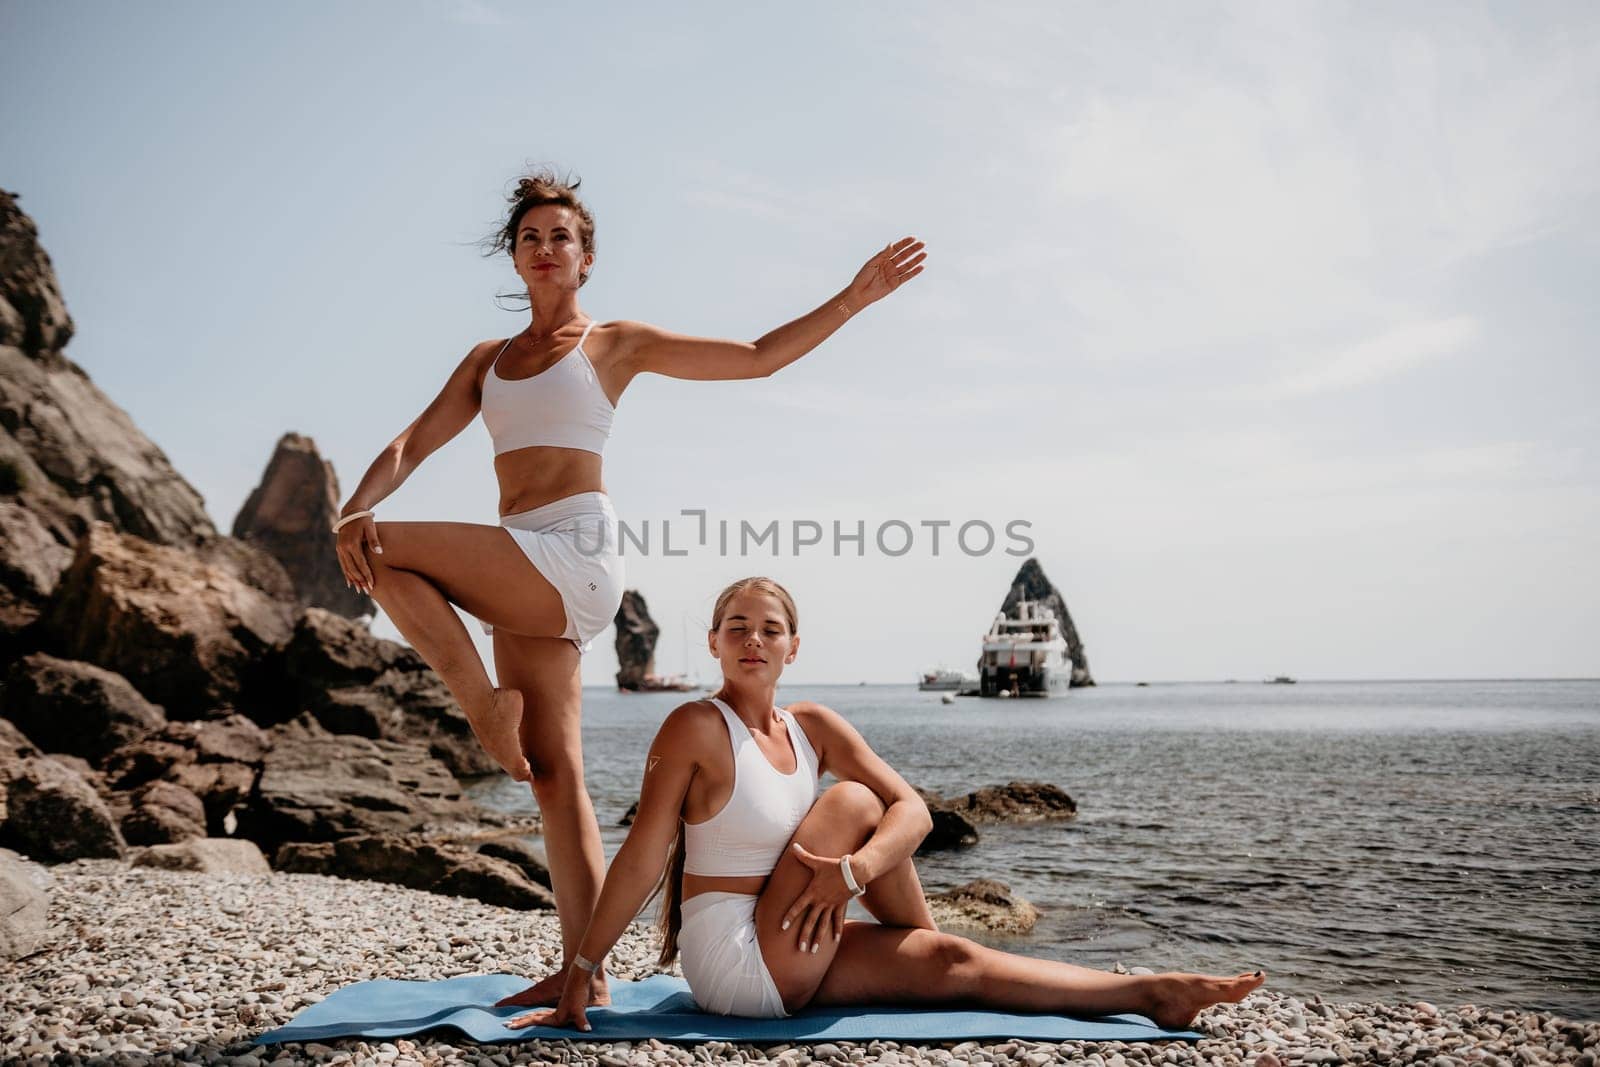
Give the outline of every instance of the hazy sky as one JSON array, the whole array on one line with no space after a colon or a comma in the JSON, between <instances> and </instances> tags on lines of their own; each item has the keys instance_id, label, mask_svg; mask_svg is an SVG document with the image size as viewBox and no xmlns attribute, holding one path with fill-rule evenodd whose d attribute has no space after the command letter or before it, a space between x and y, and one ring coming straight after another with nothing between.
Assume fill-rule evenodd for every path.
<instances>
[{"instance_id":1,"label":"hazy sky","mask_svg":"<svg viewBox=\"0 0 1600 1067\"><path fill-rule=\"evenodd\" d=\"M1600 261L1600 9L1592 4L1059 4L559 5L455 3L102 4L0 0L0 181L36 220L79 330L68 351L167 453L226 531L284 431L307 433L336 467L346 497L381 447L422 410L472 343L527 324L493 299L516 281L507 261L478 254L521 167L546 160L577 173L598 223L599 259L581 304L596 319L644 319L681 332L751 339L823 302L884 242L911 233L929 242L929 270L771 380L707 384L641 377L621 401L606 481L625 523L653 526L651 550L626 566L664 630L660 667L712 669L699 638L718 588L745 573L772 573L798 597L803 647L791 681L903 681L936 664L967 666L1018 565L1003 527L1021 520L1047 573L1064 591L1101 680L1571 676L1600 674L1600 474L1595 407ZM497 496L488 433L476 421L378 508L381 519L495 522ZM715 522L781 523L780 550L721 555ZM999 532L994 551L970 556L952 544L955 527L980 520ZM607 683L616 667L609 631L583 665L587 683ZM833 522L866 528L864 556L832 554ZM889 557L874 536L891 519L910 527L911 550ZM821 523L824 543L792 552L792 523ZM701 548L683 509L706 509L713 537ZM681 557L661 554L661 523L671 520ZM950 520L934 556L927 522Z\"/></svg>"}]
</instances>

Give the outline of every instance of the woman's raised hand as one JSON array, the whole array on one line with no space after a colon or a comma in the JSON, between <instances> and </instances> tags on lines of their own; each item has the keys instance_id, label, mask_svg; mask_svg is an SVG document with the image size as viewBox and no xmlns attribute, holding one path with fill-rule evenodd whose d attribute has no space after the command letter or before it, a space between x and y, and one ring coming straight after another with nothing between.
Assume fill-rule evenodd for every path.
<instances>
[{"instance_id":1,"label":"woman's raised hand","mask_svg":"<svg viewBox=\"0 0 1600 1067\"><path fill-rule=\"evenodd\" d=\"M857 310L884 297L921 272L926 255L924 242L909 236L890 244L866 262L847 289L845 298L852 312Z\"/></svg>"},{"instance_id":2,"label":"woman's raised hand","mask_svg":"<svg viewBox=\"0 0 1600 1067\"><path fill-rule=\"evenodd\" d=\"M787 930L798 923L798 946L801 952L816 952L819 938L831 935L836 942L842 934L847 905L853 895L844 880L839 857L828 857L812 854L796 841L791 847L795 856L812 871L811 881L786 912L782 921L782 929Z\"/></svg>"},{"instance_id":3,"label":"woman's raised hand","mask_svg":"<svg viewBox=\"0 0 1600 1067\"><path fill-rule=\"evenodd\" d=\"M347 584L370 596L373 585L372 572L364 550L369 544L374 554L382 554L382 548L379 542L375 519L370 514L345 525L338 533L337 556Z\"/></svg>"}]
</instances>

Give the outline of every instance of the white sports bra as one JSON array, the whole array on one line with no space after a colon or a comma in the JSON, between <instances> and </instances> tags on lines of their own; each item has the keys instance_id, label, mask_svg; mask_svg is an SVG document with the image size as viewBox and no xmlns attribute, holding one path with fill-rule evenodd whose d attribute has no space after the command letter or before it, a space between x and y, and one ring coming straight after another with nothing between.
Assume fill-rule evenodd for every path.
<instances>
[{"instance_id":1,"label":"white sports bra","mask_svg":"<svg viewBox=\"0 0 1600 1067\"><path fill-rule=\"evenodd\" d=\"M508 339L497 354L483 381L480 404L481 415L492 439L495 455L531 446L556 446L601 453L610 433L615 412L582 345L595 324L592 320L575 347L555 364L530 377L506 381L496 373L495 364L513 339Z\"/></svg>"},{"instance_id":2,"label":"white sports bra","mask_svg":"<svg viewBox=\"0 0 1600 1067\"><path fill-rule=\"evenodd\" d=\"M700 823L685 823L685 872L694 875L733 877L772 874L792 836L815 800L819 775L818 760L804 732L789 710L775 709L786 725L797 763L794 773L784 776L772 766L744 722L722 701L712 696L711 701L722 713L733 749L735 774L733 789L725 805L712 817Z\"/></svg>"}]
</instances>

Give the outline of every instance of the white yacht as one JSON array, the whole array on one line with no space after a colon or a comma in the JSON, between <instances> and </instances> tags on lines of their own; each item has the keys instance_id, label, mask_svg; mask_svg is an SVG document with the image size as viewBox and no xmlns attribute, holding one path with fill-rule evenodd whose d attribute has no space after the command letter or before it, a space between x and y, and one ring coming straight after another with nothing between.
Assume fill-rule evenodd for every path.
<instances>
[{"instance_id":1,"label":"white yacht","mask_svg":"<svg viewBox=\"0 0 1600 1067\"><path fill-rule=\"evenodd\" d=\"M977 688L978 678L970 673L940 667L922 674L917 687L922 691L949 691L960 692L964 690Z\"/></svg>"},{"instance_id":2,"label":"white yacht","mask_svg":"<svg viewBox=\"0 0 1600 1067\"><path fill-rule=\"evenodd\" d=\"M980 663L980 695L987 697L1029 696L1046 697L1066 694L1070 687L1072 672L1067 643L1053 612L1036 601L1018 601L1016 616L997 615L983 641Z\"/></svg>"}]
</instances>

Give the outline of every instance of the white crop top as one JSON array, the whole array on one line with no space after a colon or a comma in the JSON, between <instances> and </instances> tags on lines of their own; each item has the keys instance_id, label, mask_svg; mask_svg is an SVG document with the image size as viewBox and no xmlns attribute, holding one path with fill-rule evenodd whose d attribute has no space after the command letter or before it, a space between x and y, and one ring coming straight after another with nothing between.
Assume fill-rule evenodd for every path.
<instances>
[{"instance_id":1,"label":"white crop top","mask_svg":"<svg viewBox=\"0 0 1600 1067\"><path fill-rule=\"evenodd\" d=\"M775 869L791 838L815 800L819 774L817 756L793 715L785 709L776 709L787 728L797 765L793 773L785 776L773 767L742 720L722 701L714 697L709 699L722 712L732 745L735 773L733 789L726 804L711 818L696 824L685 823L685 872L694 875L731 877L769 874Z\"/></svg>"},{"instance_id":2,"label":"white crop top","mask_svg":"<svg viewBox=\"0 0 1600 1067\"><path fill-rule=\"evenodd\" d=\"M574 448L601 454L610 432L615 412L582 345L595 324L591 321L576 346L556 363L532 377L507 380L496 374L495 366L512 339L507 340L491 364L482 386L480 408L483 421L491 436L495 455L526 447L547 446Z\"/></svg>"}]
</instances>

